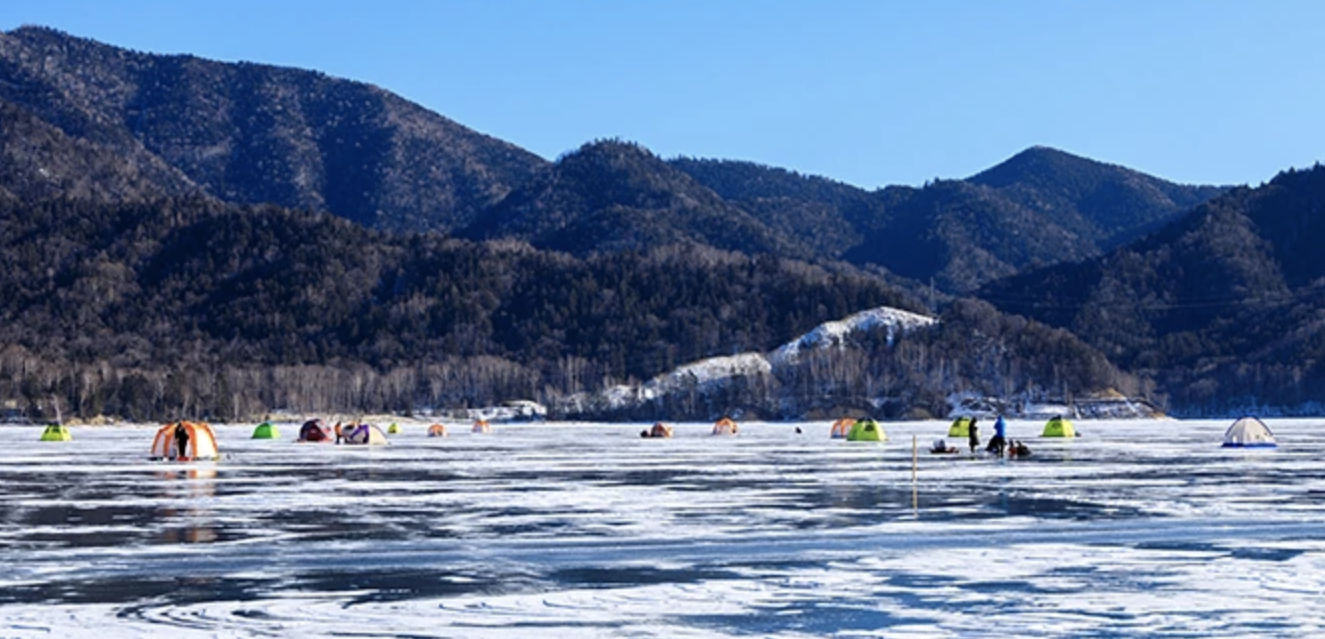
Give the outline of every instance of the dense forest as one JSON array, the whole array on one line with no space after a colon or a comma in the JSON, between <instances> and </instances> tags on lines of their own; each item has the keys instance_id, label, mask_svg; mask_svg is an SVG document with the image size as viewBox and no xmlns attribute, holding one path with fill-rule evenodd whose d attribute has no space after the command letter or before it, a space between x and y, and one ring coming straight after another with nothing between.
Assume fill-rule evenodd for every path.
<instances>
[{"instance_id":1,"label":"dense forest","mask_svg":"<svg viewBox=\"0 0 1325 639\"><path fill-rule=\"evenodd\" d=\"M1278 406L1277 410L1317 412L1325 389L1325 315L1324 266L1312 249L1325 240L1325 168L1318 166L1308 170L1284 172L1260 188L1240 188L1198 207L1191 215L1139 241L1092 260L1034 271L991 284L980 295L1004 310L1025 315L1071 330L1126 370L1154 379L1169 402L1189 414L1216 414Z\"/></svg>"},{"instance_id":2,"label":"dense forest","mask_svg":"<svg viewBox=\"0 0 1325 639\"><path fill-rule=\"evenodd\" d=\"M184 412L231 418L273 408L328 410L477 406L515 398L547 399L588 387L653 375L684 362L718 354L770 348L821 322L874 306L919 307L903 294L867 276L769 256L751 257L693 245L579 258L510 241L480 244L428 234L388 234L367 230L339 218L270 207L236 207L197 197L131 205L106 205L66 200L0 205L0 352L0 395L35 407L55 396L77 415L111 414L140 419Z\"/></svg>"}]
</instances>

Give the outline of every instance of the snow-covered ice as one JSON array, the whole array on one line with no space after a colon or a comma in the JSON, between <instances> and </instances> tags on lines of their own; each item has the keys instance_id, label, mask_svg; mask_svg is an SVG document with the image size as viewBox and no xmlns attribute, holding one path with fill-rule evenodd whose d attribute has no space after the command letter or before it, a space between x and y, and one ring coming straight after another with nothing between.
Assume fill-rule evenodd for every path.
<instances>
[{"instance_id":1,"label":"snow-covered ice","mask_svg":"<svg viewBox=\"0 0 1325 639\"><path fill-rule=\"evenodd\" d=\"M1009 436L1027 440L1035 454L1024 462L928 454L922 449L948 429L942 422L885 423L889 444L830 440L828 423L743 423L739 437L709 437L710 424L678 424L674 440L640 439L641 424L496 424L493 434L426 438L425 425L407 422L389 446L369 449L292 443L296 426L281 424L285 440L249 440L252 425L217 426L222 461L181 465L146 461L154 427L73 427L73 442L39 442L40 427L0 428L0 637L97 636L575 636L706 637L773 636L1314 636L1325 626L1325 429L1325 420L1270 420L1282 447L1250 452L1219 448L1228 421L1083 421L1077 440L1040 439L1041 422L1010 421ZM912 485L912 436L920 442L916 484Z\"/></svg>"}]
</instances>

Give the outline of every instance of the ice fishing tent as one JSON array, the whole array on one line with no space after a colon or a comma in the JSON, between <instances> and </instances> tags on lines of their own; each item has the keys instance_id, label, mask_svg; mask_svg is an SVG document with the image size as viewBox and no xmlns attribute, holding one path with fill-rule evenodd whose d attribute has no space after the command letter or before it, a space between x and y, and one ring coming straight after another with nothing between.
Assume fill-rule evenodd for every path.
<instances>
[{"instance_id":1,"label":"ice fishing tent","mask_svg":"<svg viewBox=\"0 0 1325 639\"><path fill-rule=\"evenodd\" d=\"M1051 419L1047 422L1042 433L1042 437L1072 438L1076 436L1074 425L1070 420L1060 416Z\"/></svg>"},{"instance_id":2,"label":"ice fishing tent","mask_svg":"<svg viewBox=\"0 0 1325 639\"><path fill-rule=\"evenodd\" d=\"M1258 418L1250 416L1244 416L1233 423L1227 430L1224 436L1223 447L1250 448L1269 448L1276 447L1277 443L1271 430Z\"/></svg>"},{"instance_id":3,"label":"ice fishing tent","mask_svg":"<svg viewBox=\"0 0 1325 639\"><path fill-rule=\"evenodd\" d=\"M256 427L252 435L252 439L280 439L280 434L276 426L268 422L263 422Z\"/></svg>"},{"instance_id":4,"label":"ice fishing tent","mask_svg":"<svg viewBox=\"0 0 1325 639\"><path fill-rule=\"evenodd\" d=\"M873 441L878 442L887 441L888 438L886 433L880 425L873 419L862 419L855 422L852 427L847 436L847 441Z\"/></svg>"},{"instance_id":5,"label":"ice fishing tent","mask_svg":"<svg viewBox=\"0 0 1325 639\"><path fill-rule=\"evenodd\" d=\"M642 437L651 438L669 438L673 437L673 429L665 424L658 422L653 425L649 430L640 432Z\"/></svg>"},{"instance_id":6,"label":"ice fishing tent","mask_svg":"<svg viewBox=\"0 0 1325 639\"><path fill-rule=\"evenodd\" d=\"M443 424L435 423L428 428L427 435L429 437L446 437L448 433L446 428Z\"/></svg>"},{"instance_id":7,"label":"ice fishing tent","mask_svg":"<svg viewBox=\"0 0 1325 639\"><path fill-rule=\"evenodd\" d=\"M488 421L480 419L475 421L471 430L472 433L486 434L491 432L491 427Z\"/></svg>"},{"instance_id":8,"label":"ice fishing tent","mask_svg":"<svg viewBox=\"0 0 1325 639\"><path fill-rule=\"evenodd\" d=\"M974 422L974 418L967 416L962 416L953 421L948 431L947 437L955 437L968 438L971 424Z\"/></svg>"},{"instance_id":9,"label":"ice fishing tent","mask_svg":"<svg viewBox=\"0 0 1325 639\"><path fill-rule=\"evenodd\" d=\"M330 443L332 439L322 420L318 419L313 419L305 422L300 429L298 439L299 442L323 443Z\"/></svg>"},{"instance_id":10,"label":"ice fishing tent","mask_svg":"<svg viewBox=\"0 0 1325 639\"><path fill-rule=\"evenodd\" d=\"M387 434L399 434L400 430L398 424L393 422L388 426L387 431L386 429Z\"/></svg>"},{"instance_id":11,"label":"ice fishing tent","mask_svg":"<svg viewBox=\"0 0 1325 639\"><path fill-rule=\"evenodd\" d=\"M40 441L72 441L72 436L67 427L62 424L54 423L47 426L40 437Z\"/></svg>"},{"instance_id":12,"label":"ice fishing tent","mask_svg":"<svg viewBox=\"0 0 1325 639\"><path fill-rule=\"evenodd\" d=\"M176 423L166 424L159 429L154 439L151 451L151 458L183 461L202 460L214 460L220 457L214 432L208 424L182 421Z\"/></svg>"},{"instance_id":13,"label":"ice fishing tent","mask_svg":"<svg viewBox=\"0 0 1325 639\"><path fill-rule=\"evenodd\" d=\"M714 424L711 435L737 435L739 432L739 428L736 422L729 418L723 418Z\"/></svg>"},{"instance_id":14,"label":"ice fishing tent","mask_svg":"<svg viewBox=\"0 0 1325 639\"><path fill-rule=\"evenodd\" d=\"M842 439L846 438L850 430L857 420L850 418L841 418L834 422L831 429L830 437L834 439Z\"/></svg>"},{"instance_id":15,"label":"ice fishing tent","mask_svg":"<svg viewBox=\"0 0 1325 639\"><path fill-rule=\"evenodd\" d=\"M388 442L386 435L380 428L370 424L360 424L347 427L342 430L342 443L349 445L386 445Z\"/></svg>"}]
</instances>

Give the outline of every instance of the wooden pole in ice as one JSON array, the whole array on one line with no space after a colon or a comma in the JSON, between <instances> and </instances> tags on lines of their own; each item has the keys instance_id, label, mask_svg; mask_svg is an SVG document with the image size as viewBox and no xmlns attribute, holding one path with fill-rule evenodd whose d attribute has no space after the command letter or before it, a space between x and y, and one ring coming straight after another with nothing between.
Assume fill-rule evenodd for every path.
<instances>
[{"instance_id":1,"label":"wooden pole in ice","mask_svg":"<svg viewBox=\"0 0 1325 639\"><path fill-rule=\"evenodd\" d=\"M912 469L913 491L913 510L918 513L918 481L917 477L918 455L918 436L913 433L913 460Z\"/></svg>"}]
</instances>

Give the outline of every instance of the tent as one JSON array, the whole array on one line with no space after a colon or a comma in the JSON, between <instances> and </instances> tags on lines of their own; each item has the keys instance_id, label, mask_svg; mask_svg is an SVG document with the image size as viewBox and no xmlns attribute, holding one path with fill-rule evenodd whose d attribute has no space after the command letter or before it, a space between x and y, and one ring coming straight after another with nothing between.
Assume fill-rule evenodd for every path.
<instances>
[{"instance_id":1,"label":"tent","mask_svg":"<svg viewBox=\"0 0 1325 639\"><path fill-rule=\"evenodd\" d=\"M491 433L491 428L488 421L480 419L475 421L471 430L472 433L478 433L482 434Z\"/></svg>"},{"instance_id":2,"label":"tent","mask_svg":"<svg viewBox=\"0 0 1325 639\"><path fill-rule=\"evenodd\" d=\"M181 461L214 460L220 457L214 432L208 424L182 421L161 426L154 439L151 451L151 458L157 460L176 460Z\"/></svg>"},{"instance_id":3,"label":"tent","mask_svg":"<svg viewBox=\"0 0 1325 639\"><path fill-rule=\"evenodd\" d=\"M947 437L954 437L969 438L969 433L970 425L974 422L974 418L967 416L962 416L953 421L948 431Z\"/></svg>"},{"instance_id":4,"label":"tent","mask_svg":"<svg viewBox=\"0 0 1325 639\"><path fill-rule=\"evenodd\" d=\"M305 422L300 429L298 439L299 442L323 443L330 443L332 439L321 419L313 419Z\"/></svg>"},{"instance_id":5,"label":"tent","mask_svg":"<svg viewBox=\"0 0 1325 639\"><path fill-rule=\"evenodd\" d=\"M279 439L280 435L279 431L275 425L265 422L256 427L252 435L252 439Z\"/></svg>"},{"instance_id":6,"label":"tent","mask_svg":"<svg viewBox=\"0 0 1325 639\"><path fill-rule=\"evenodd\" d=\"M443 424L435 423L428 428L427 435L429 437L447 437L447 429Z\"/></svg>"},{"instance_id":7,"label":"tent","mask_svg":"<svg viewBox=\"0 0 1325 639\"><path fill-rule=\"evenodd\" d=\"M739 432L739 428L736 422L729 418L724 417L714 424L711 435L737 435Z\"/></svg>"},{"instance_id":8,"label":"tent","mask_svg":"<svg viewBox=\"0 0 1325 639\"><path fill-rule=\"evenodd\" d=\"M47 426L40 437L40 441L72 441L72 436L67 427L59 423L55 423Z\"/></svg>"},{"instance_id":9,"label":"tent","mask_svg":"<svg viewBox=\"0 0 1325 639\"><path fill-rule=\"evenodd\" d=\"M1250 416L1244 416L1233 423L1227 430L1224 436L1223 447L1252 448L1270 448L1277 447L1277 443L1271 430L1258 418Z\"/></svg>"},{"instance_id":10,"label":"tent","mask_svg":"<svg viewBox=\"0 0 1325 639\"><path fill-rule=\"evenodd\" d=\"M400 430L398 424L393 422L388 426L387 431L386 429L387 434L399 434Z\"/></svg>"},{"instance_id":11,"label":"tent","mask_svg":"<svg viewBox=\"0 0 1325 639\"><path fill-rule=\"evenodd\" d=\"M841 439L846 438L849 431L856 421L855 419L845 417L833 422L831 430L830 437L834 439Z\"/></svg>"},{"instance_id":12,"label":"tent","mask_svg":"<svg viewBox=\"0 0 1325 639\"><path fill-rule=\"evenodd\" d=\"M388 442L385 433L379 428L373 425L367 424L346 426L342 431L342 443L348 445L386 445Z\"/></svg>"},{"instance_id":13,"label":"tent","mask_svg":"<svg viewBox=\"0 0 1325 639\"><path fill-rule=\"evenodd\" d=\"M847 441L874 441L878 442L887 441L888 438L886 433L883 429L875 420L866 418L855 422L852 427L847 436Z\"/></svg>"},{"instance_id":14,"label":"tent","mask_svg":"<svg viewBox=\"0 0 1325 639\"><path fill-rule=\"evenodd\" d=\"M1051 419L1047 422L1042 433L1042 437L1072 438L1076 436L1074 425L1069 419L1059 416Z\"/></svg>"},{"instance_id":15,"label":"tent","mask_svg":"<svg viewBox=\"0 0 1325 639\"><path fill-rule=\"evenodd\" d=\"M649 430L641 431L641 437L648 438L671 438L673 435L673 429L665 424L658 422L653 425Z\"/></svg>"}]
</instances>

